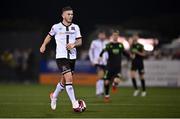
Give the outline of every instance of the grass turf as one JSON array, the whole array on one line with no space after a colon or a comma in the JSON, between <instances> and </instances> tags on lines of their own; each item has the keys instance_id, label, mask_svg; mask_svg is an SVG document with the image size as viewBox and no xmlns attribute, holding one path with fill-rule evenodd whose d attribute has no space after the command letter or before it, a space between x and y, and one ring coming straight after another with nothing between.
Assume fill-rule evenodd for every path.
<instances>
[{"instance_id":1,"label":"grass turf","mask_svg":"<svg viewBox=\"0 0 180 119\"><path fill-rule=\"evenodd\" d=\"M51 111L50 106L49 93L54 90L55 86L32 85L12 84L8 85L2 84L0 86L0 117L45 117L49 118L54 117L63 118L67 117L71 118L76 117L76 118L97 117L102 118L125 117L164 117L180 117L180 88L148 88L148 93L147 97L132 97L133 90L130 88L120 87L117 94L111 94L111 102L107 104L103 104L103 98L98 98L94 96L95 92L95 88L91 86L75 86L75 90L77 98L85 100L87 106L87 110L82 113L76 113L72 111L70 102L68 97L65 91L60 94L56 111Z\"/></svg>"}]
</instances>

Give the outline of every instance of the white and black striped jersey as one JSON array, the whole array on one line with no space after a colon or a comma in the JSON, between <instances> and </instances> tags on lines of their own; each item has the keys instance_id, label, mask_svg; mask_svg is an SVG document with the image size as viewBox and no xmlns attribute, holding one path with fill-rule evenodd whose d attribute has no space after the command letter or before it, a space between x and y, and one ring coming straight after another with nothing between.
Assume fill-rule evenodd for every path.
<instances>
[{"instance_id":1,"label":"white and black striped jersey","mask_svg":"<svg viewBox=\"0 0 180 119\"><path fill-rule=\"evenodd\" d=\"M76 59L77 55L76 57L77 53L76 48L70 49L72 50L67 50L66 45L69 43L74 43L76 40L77 39L82 37L80 31L80 29L78 25L74 24L73 23L68 26L64 25L61 21L60 23L53 25L49 33L50 36L54 36L56 43L56 59L63 58L72 59Z\"/></svg>"},{"instance_id":2,"label":"white and black striped jersey","mask_svg":"<svg viewBox=\"0 0 180 119\"><path fill-rule=\"evenodd\" d=\"M89 56L90 60L93 64L106 65L107 64L108 54L106 53L104 53L102 58L104 59L102 61L98 61L99 57L99 56L101 52L106 46L106 45L108 42L108 40L104 40L96 39L97 40L93 40L90 47L89 52Z\"/></svg>"}]
</instances>

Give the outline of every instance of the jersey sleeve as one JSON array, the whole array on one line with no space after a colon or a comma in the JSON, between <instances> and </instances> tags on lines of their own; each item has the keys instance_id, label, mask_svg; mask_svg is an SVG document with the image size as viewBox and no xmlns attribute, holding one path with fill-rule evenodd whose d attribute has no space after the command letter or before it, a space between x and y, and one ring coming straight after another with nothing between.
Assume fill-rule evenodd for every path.
<instances>
[{"instance_id":1,"label":"jersey sleeve","mask_svg":"<svg viewBox=\"0 0 180 119\"><path fill-rule=\"evenodd\" d=\"M121 42L119 45L119 47L123 50L124 50L124 46Z\"/></svg>"},{"instance_id":2,"label":"jersey sleeve","mask_svg":"<svg viewBox=\"0 0 180 119\"><path fill-rule=\"evenodd\" d=\"M55 33L55 29L53 25L50 31L49 30L49 35L52 36L54 36L56 32Z\"/></svg>"},{"instance_id":3,"label":"jersey sleeve","mask_svg":"<svg viewBox=\"0 0 180 119\"><path fill-rule=\"evenodd\" d=\"M108 51L110 47L110 46L109 42L108 45L107 43L104 49L106 51Z\"/></svg>"},{"instance_id":4,"label":"jersey sleeve","mask_svg":"<svg viewBox=\"0 0 180 119\"><path fill-rule=\"evenodd\" d=\"M139 44L139 48L137 49L139 52L143 52L144 50L144 46L141 44Z\"/></svg>"},{"instance_id":5,"label":"jersey sleeve","mask_svg":"<svg viewBox=\"0 0 180 119\"><path fill-rule=\"evenodd\" d=\"M129 55L127 51L126 52L124 46L121 42L121 44L119 44L119 48L122 50L122 54L126 57L129 58Z\"/></svg>"},{"instance_id":6,"label":"jersey sleeve","mask_svg":"<svg viewBox=\"0 0 180 119\"><path fill-rule=\"evenodd\" d=\"M108 45L110 44L106 44L105 48L101 51L100 56L101 57L102 57L104 52L108 51L110 46Z\"/></svg>"},{"instance_id":7,"label":"jersey sleeve","mask_svg":"<svg viewBox=\"0 0 180 119\"><path fill-rule=\"evenodd\" d=\"M124 51L124 45L121 43L119 43L119 50L122 51ZM120 52L120 53L121 53L122 52Z\"/></svg>"},{"instance_id":8,"label":"jersey sleeve","mask_svg":"<svg viewBox=\"0 0 180 119\"><path fill-rule=\"evenodd\" d=\"M77 24L76 29L76 39L83 37L81 35L81 34L79 26Z\"/></svg>"},{"instance_id":9,"label":"jersey sleeve","mask_svg":"<svg viewBox=\"0 0 180 119\"><path fill-rule=\"evenodd\" d=\"M145 46L141 45L141 51L144 51L144 47Z\"/></svg>"},{"instance_id":10,"label":"jersey sleeve","mask_svg":"<svg viewBox=\"0 0 180 119\"><path fill-rule=\"evenodd\" d=\"M89 55L90 61L93 62L94 56L94 44L93 40L90 46L89 53Z\"/></svg>"}]
</instances>

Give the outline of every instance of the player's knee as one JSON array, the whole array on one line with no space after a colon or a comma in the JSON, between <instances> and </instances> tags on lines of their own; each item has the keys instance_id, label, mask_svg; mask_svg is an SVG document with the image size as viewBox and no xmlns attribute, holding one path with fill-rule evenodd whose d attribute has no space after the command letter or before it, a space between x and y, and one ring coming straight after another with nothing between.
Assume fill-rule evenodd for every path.
<instances>
[{"instance_id":1,"label":"player's knee","mask_svg":"<svg viewBox=\"0 0 180 119\"><path fill-rule=\"evenodd\" d=\"M61 80L61 82L64 86L66 82L64 76L61 76L63 77Z\"/></svg>"},{"instance_id":2,"label":"player's knee","mask_svg":"<svg viewBox=\"0 0 180 119\"><path fill-rule=\"evenodd\" d=\"M104 71L102 70L100 70L96 73L98 74L98 78L103 78L104 74Z\"/></svg>"},{"instance_id":3,"label":"player's knee","mask_svg":"<svg viewBox=\"0 0 180 119\"><path fill-rule=\"evenodd\" d=\"M109 80L105 80L104 84L107 85L109 85Z\"/></svg>"},{"instance_id":4,"label":"player's knee","mask_svg":"<svg viewBox=\"0 0 180 119\"><path fill-rule=\"evenodd\" d=\"M115 77L113 81L113 82L118 84L121 83L122 79L118 77Z\"/></svg>"},{"instance_id":5,"label":"player's knee","mask_svg":"<svg viewBox=\"0 0 180 119\"><path fill-rule=\"evenodd\" d=\"M130 76L131 74L131 78L135 78L136 74L136 72L135 71L131 71Z\"/></svg>"},{"instance_id":6,"label":"player's knee","mask_svg":"<svg viewBox=\"0 0 180 119\"><path fill-rule=\"evenodd\" d=\"M69 72L65 74L64 73L64 77L66 84L68 82L72 82L73 81L72 74L73 73Z\"/></svg>"},{"instance_id":7,"label":"player's knee","mask_svg":"<svg viewBox=\"0 0 180 119\"><path fill-rule=\"evenodd\" d=\"M140 74L140 79L143 80L144 80L144 74Z\"/></svg>"}]
</instances>

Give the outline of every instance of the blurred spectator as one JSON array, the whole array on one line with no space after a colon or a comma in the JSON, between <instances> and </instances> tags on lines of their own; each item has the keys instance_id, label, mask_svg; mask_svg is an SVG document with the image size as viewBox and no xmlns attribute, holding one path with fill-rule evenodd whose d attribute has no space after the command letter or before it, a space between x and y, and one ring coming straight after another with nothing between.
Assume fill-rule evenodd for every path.
<instances>
[{"instance_id":1,"label":"blurred spectator","mask_svg":"<svg viewBox=\"0 0 180 119\"><path fill-rule=\"evenodd\" d=\"M19 49L17 48L13 50L12 51L8 50L3 51L0 55L0 63L1 71L0 76L5 78L6 79L18 82L28 81L32 81L33 80L35 75L34 71L35 67L35 57L33 52L31 48L27 49Z\"/></svg>"},{"instance_id":2,"label":"blurred spectator","mask_svg":"<svg viewBox=\"0 0 180 119\"><path fill-rule=\"evenodd\" d=\"M13 68L15 66L15 62L14 62L12 53L11 52L7 50L8 51L4 51L1 57L2 62L9 67Z\"/></svg>"},{"instance_id":3,"label":"blurred spectator","mask_svg":"<svg viewBox=\"0 0 180 119\"><path fill-rule=\"evenodd\" d=\"M27 73L27 80L32 81L33 81L35 77L34 78L35 72L34 73L35 69L34 71L35 67L35 56L33 51L30 47L27 51L28 56L27 57L27 71L26 69Z\"/></svg>"}]
</instances>

